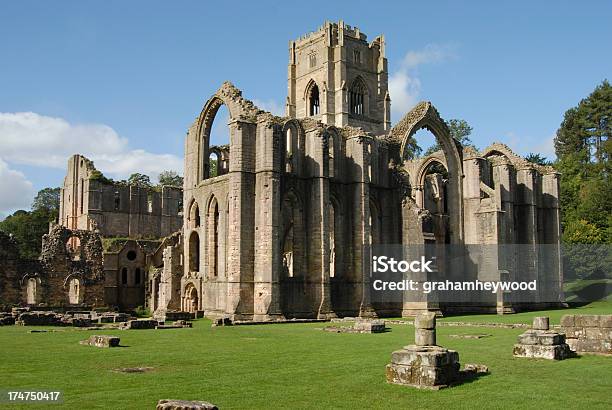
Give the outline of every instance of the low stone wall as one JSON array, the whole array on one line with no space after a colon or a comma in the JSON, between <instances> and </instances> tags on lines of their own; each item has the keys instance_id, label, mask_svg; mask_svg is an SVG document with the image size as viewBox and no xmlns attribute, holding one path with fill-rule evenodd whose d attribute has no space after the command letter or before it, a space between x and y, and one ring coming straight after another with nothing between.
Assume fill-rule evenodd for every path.
<instances>
[{"instance_id":1,"label":"low stone wall","mask_svg":"<svg viewBox=\"0 0 612 410\"><path fill-rule=\"evenodd\" d=\"M566 334L566 341L572 350L578 353L589 353L612 354L612 315L564 315L561 319L561 331Z\"/></svg>"}]
</instances>

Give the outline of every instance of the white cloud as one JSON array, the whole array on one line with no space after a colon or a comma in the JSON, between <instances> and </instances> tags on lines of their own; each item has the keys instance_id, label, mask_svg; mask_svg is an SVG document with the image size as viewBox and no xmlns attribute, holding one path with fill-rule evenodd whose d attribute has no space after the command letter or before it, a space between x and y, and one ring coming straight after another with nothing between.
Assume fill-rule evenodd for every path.
<instances>
[{"instance_id":1,"label":"white cloud","mask_svg":"<svg viewBox=\"0 0 612 410\"><path fill-rule=\"evenodd\" d=\"M277 116L285 116L285 106L272 99L268 100L260 100L256 99L252 101L256 106Z\"/></svg>"},{"instance_id":2,"label":"white cloud","mask_svg":"<svg viewBox=\"0 0 612 410\"><path fill-rule=\"evenodd\" d=\"M0 158L0 221L8 214L17 209L29 209L34 195L34 191L33 184L26 178L24 174L18 171L10 169L9 165Z\"/></svg>"},{"instance_id":3,"label":"white cloud","mask_svg":"<svg viewBox=\"0 0 612 410\"><path fill-rule=\"evenodd\" d=\"M141 149L130 149L127 138L119 136L115 130L105 124L72 124L61 118L51 117L29 112L19 113L0 113L0 157L10 163L64 169L70 156L76 153L82 154L95 162L98 169L114 178L124 178L134 172L147 173L154 177L162 170L171 169L182 173L183 160L175 155L151 153Z\"/></svg>"},{"instance_id":4,"label":"white cloud","mask_svg":"<svg viewBox=\"0 0 612 410\"><path fill-rule=\"evenodd\" d=\"M417 76L417 71L418 67L424 64L439 63L452 59L456 57L453 47L446 45L429 44L421 50L415 51L408 51L402 60L398 69L389 76L389 89L391 100L392 117L396 122L417 103L421 92L421 82Z\"/></svg>"}]
</instances>

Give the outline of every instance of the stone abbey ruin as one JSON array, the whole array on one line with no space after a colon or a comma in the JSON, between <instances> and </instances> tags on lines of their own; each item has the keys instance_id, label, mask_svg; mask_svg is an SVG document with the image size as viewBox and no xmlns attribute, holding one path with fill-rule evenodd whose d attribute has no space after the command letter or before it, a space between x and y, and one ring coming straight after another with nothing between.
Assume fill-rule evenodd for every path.
<instances>
[{"instance_id":1,"label":"stone abbey ruin","mask_svg":"<svg viewBox=\"0 0 612 410\"><path fill-rule=\"evenodd\" d=\"M297 318L397 316L429 311L466 311L505 312L562 303L562 272L559 253L539 264L535 245L558 246L560 235L558 174L552 167L533 164L513 153L507 146L497 143L479 152L454 140L444 120L430 102L420 102L395 125L391 125L385 40L381 35L369 43L359 29L340 23L327 23L314 32L289 43L287 114L281 118L258 108L227 81L207 101L185 137L184 187L142 188L109 181L82 155L71 156L62 188L60 218L43 239L42 254L38 260L20 260L12 237L0 233L0 304L65 309L104 307L127 310L143 305L162 318L167 311L185 311L213 317L260 321ZM496 299L466 305L448 304L430 299L414 302L373 302L369 277L365 268L367 246L380 244L525 245L535 251L510 262L500 257L470 271L474 279L484 272L498 280L532 278L553 284L558 298L542 297L527 305ZM412 157L409 142L420 129L430 130L442 149L424 157ZM229 112L229 146L211 146L211 127L219 108L224 105Z\"/></svg>"}]
</instances>

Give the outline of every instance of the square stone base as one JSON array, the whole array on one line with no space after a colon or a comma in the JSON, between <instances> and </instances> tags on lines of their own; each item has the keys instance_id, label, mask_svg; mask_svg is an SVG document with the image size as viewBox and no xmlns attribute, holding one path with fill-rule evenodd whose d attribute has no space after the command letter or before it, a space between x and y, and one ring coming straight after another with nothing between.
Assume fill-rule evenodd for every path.
<instances>
[{"instance_id":1,"label":"square stone base","mask_svg":"<svg viewBox=\"0 0 612 410\"><path fill-rule=\"evenodd\" d=\"M459 370L460 366L458 353L456 351L448 350L438 346L423 346L409 345L400 350L393 352L391 362L386 368L386 378L389 383L404 385L420 388L437 389L445 387L459 380Z\"/></svg>"},{"instance_id":2,"label":"square stone base","mask_svg":"<svg viewBox=\"0 0 612 410\"><path fill-rule=\"evenodd\" d=\"M573 356L573 353L567 344L549 345L540 345L534 344L530 345L524 344L515 344L513 350L513 354L515 357L538 358L553 360L562 360Z\"/></svg>"}]
</instances>

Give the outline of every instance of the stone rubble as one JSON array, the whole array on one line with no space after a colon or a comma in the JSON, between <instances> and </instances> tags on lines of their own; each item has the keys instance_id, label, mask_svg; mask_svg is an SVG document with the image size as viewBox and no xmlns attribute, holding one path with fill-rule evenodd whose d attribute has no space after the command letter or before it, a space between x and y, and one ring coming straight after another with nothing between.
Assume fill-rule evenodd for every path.
<instances>
[{"instance_id":1,"label":"stone rubble","mask_svg":"<svg viewBox=\"0 0 612 410\"><path fill-rule=\"evenodd\" d=\"M172 400L159 400L156 409L159 410L218 410L217 406L208 402L200 401L173 400Z\"/></svg>"},{"instance_id":2,"label":"stone rubble","mask_svg":"<svg viewBox=\"0 0 612 410\"><path fill-rule=\"evenodd\" d=\"M80 344L85 345L93 346L103 348L118 347L120 342L120 338L115 336L105 335L91 335L88 339L80 341Z\"/></svg>"}]
</instances>

